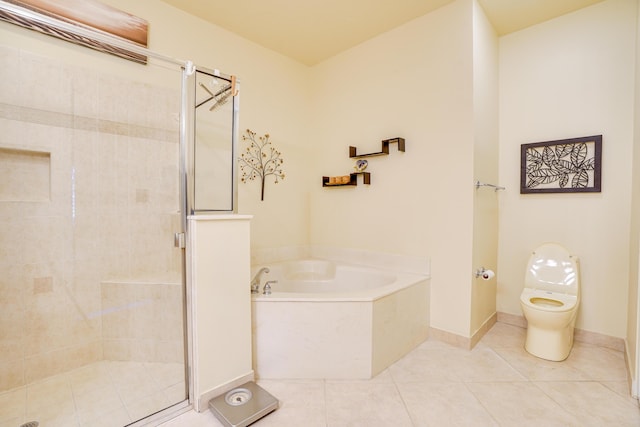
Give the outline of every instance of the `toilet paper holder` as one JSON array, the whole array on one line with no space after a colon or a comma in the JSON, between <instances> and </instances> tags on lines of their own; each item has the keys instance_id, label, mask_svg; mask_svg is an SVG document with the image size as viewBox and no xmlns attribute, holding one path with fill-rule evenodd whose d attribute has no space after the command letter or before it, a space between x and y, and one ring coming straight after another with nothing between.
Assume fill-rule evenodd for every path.
<instances>
[{"instance_id":1,"label":"toilet paper holder","mask_svg":"<svg viewBox=\"0 0 640 427\"><path fill-rule=\"evenodd\" d=\"M481 267L475 271L475 277L477 278L481 278L484 280L488 280L494 277L496 275L493 271L482 266L483 267Z\"/></svg>"}]
</instances>

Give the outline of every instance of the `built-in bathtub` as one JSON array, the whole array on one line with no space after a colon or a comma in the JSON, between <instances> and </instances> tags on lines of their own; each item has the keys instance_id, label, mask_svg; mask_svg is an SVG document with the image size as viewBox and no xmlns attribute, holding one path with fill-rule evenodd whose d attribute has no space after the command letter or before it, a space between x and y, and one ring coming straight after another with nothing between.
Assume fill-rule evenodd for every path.
<instances>
[{"instance_id":1,"label":"built-in bathtub","mask_svg":"<svg viewBox=\"0 0 640 427\"><path fill-rule=\"evenodd\" d=\"M253 354L254 367L257 377L277 379L291 378L364 379L372 378L413 349L427 338L429 325L429 277L425 274L418 274L317 259L309 259L254 266L253 275L263 266L271 270L262 277L260 294L252 296ZM265 282L273 280L270 296L262 294Z\"/></svg>"}]
</instances>

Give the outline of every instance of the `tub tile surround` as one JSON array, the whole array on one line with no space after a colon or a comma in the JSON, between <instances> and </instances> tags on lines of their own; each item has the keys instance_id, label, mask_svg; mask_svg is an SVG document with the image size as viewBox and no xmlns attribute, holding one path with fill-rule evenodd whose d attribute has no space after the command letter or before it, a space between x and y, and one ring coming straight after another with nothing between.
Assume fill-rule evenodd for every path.
<instances>
[{"instance_id":1,"label":"tub tile surround","mask_svg":"<svg viewBox=\"0 0 640 427\"><path fill-rule=\"evenodd\" d=\"M366 303L344 304L319 304L311 302L292 304L288 302L274 302L259 308L252 307L255 320L253 327L254 370L257 376L263 378L323 378L328 374L327 366L332 367L332 374L347 377L354 375L364 378L370 376L370 360L366 357L370 346L371 324L365 320L370 316L370 305ZM341 325L340 334L331 326L327 327L328 322L334 324L334 320ZM343 353L353 355L348 359L343 358ZM324 322L318 322L318 318L328 319ZM292 324L291 319L298 319Z\"/></svg>"},{"instance_id":2,"label":"tub tile surround","mask_svg":"<svg viewBox=\"0 0 640 427\"><path fill-rule=\"evenodd\" d=\"M280 400L280 409L253 424L257 427L321 426L326 427L351 426L381 427L394 426L461 425L476 426L616 426L635 427L640 425L640 410L637 400L630 397L626 380L624 354L620 351L576 341L568 360L561 362L542 361L524 351L525 329L498 321L471 351L430 338L404 357L370 380L257 380L259 384ZM191 411L163 424L162 427L218 427L222 426L209 411L198 413Z\"/></svg>"}]
</instances>

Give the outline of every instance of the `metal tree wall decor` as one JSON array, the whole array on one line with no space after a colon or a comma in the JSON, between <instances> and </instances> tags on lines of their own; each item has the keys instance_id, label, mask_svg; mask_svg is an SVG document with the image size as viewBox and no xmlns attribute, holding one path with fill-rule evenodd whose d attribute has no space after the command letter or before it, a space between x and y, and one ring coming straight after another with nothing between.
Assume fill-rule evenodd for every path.
<instances>
[{"instance_id":1,"label":"metal tree wall decor","mask_svg":"<svg viewBox=\"0 0 640 427\"><path fill-rule=\"evenodd\" d=\"M561 140L526 144L521 144L521 184L520 193L601 192L601 177L602 135Z\"/></svg>"},{"instance_id":2,"label":"metal tree wall decor","mask_svg":"<svg viewBox=\"0 0 640 427\"><path fill-rule=\"evenodd\" d=\"M242 172L241 182L245 183L259 178L261 182L261 200L264 200L265 181L266 177L270 175L274 176L276 183L285 178L285 174L281 167L283 163L280 152L275 149L269 140L270 134L261 135L256 141L256 133L248 129L242 137L243 141L249 141L250 145L246 149L239 159Z\"/></svg>"}]
</instances>

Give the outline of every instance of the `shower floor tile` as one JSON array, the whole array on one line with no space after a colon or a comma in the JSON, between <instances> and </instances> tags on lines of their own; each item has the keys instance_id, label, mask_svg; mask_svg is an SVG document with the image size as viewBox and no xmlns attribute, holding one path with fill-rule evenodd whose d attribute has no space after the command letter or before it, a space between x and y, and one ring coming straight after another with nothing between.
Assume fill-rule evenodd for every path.
<instances>
[{"instance_id":1,"label":"shower floor tile","mask_svg":"<svg viewBox=\"0 0 640 427\"><path fill-rule=\"evenodd\" d=\"M121 427L149 414L183 400L185 395L183 382L184 368L182 364L174 363L154 363L101 361L21 387L0 393L0 427L18 427L22 424L31 421L38 421L41 427Z\"/></svg>"}]
</instances>

